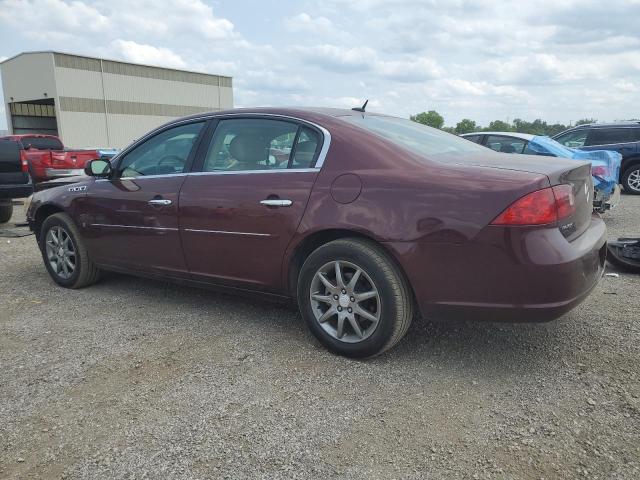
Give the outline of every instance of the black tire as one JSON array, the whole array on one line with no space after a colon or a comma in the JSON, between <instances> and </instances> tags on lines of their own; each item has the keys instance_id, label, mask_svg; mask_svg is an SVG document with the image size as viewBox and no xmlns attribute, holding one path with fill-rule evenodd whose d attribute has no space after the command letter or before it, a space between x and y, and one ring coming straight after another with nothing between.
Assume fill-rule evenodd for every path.
<instances>
[{"instance_id":1,"label":"black tire","mask_svg":"<svg viewBox=\"0 0 640 480\"><path fill-rule=\"evenodd\" d=\"M4 223L9 221L12 217L13 213L13 205L10 199L8 204L6 204L0 205L0 223Z\"/></svg>"},{"instance_id":2,"label":"black tire","mask_svg":"<svg viewBox=\"0 0 640 480\"><path fill-rule=\"evenodd\" d=\"M70 216L65 213L56 213L46 218L42 224L39 243L44 263L47 270L54 281L65 288L78 289L94 284L99 280L101 271L93 264L89 256L83 240L76 226ZM75 267L69 278L63 278L59 273L55 271L51 263L47 257L46 245L48 232L55 228L61 228L68 236L73 246Z\"/></svg>"},{"instance_id":3,"label":"black tire","mask_svg":"<svg viewBox=\"0 0 640 480\"><path fill-rule=\"evenodd\" d=\"M622 185L626 193L636 195L640 195L640 188L632 186L629 183L630 177L632 174L636 175L640 175L640 163L636 163L626 168L622 175L621 180Z\"/></svg>"},{"instance_id":4,"label":"black tire","mask_svg":"<svg viewBox=\"0 0 640 480\"><path fill-rule=\"evenodd\" d=\"M302 316L313 334L326 348L335 353L354 358L365 358L379 355L399 342L407 332L413 317L413 299L410 287L402 271L383 249L373 242L355 238L334 240L320 247L310 254L301 268L298 279L297 297ZM327 332L316 318L311 298L313 280L317 273L328 264L337 261L357 266L372 282L379 295L379 303L376 308L379 312L379 320L368 337L348 343ZM345 321L345 329L350 328L355 333L352 327Z\"/></svg>"},{"instance_id":5,"label":"black tire","mask_svg":"<svg viewBox=\"0 0 640 480\"><path fill-rule=\"evenodd\" d=\"M607 247L607 255L606 260L613 265L622 270L632 273L640 273L640 261L626 258L622 256L621 248L609 245Z\"/></svg>"}]
</instances>

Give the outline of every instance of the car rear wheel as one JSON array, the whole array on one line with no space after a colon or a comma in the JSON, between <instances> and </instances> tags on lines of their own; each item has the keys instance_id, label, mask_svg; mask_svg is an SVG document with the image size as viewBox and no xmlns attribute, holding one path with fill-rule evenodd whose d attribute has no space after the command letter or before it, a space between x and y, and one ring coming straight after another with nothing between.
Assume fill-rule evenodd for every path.
<instances>
[{"instance_id":1,"label":"car rear wheel","mask_svg":"<svg viewBox=\"0 0 640 480\"><path fill-rule=\"evenodd\" d=\"M1 204L0 207L0 223L4 223L9 221L11 218L13 214L13 205L9 199L9 202L5 204Z\"/></svg>"},{"instance_id":2,"label":"car rear wheel","mask_svg":"<svg viewBox=\"0 0 640 480\"><path fill-rule=\"evenodd\" d=\"M626 169L622 176L622 184L626 192L631 194L640 195L640 164L635 164Z\"/></svg>"},{"instance_id":3,"label":"car rear wheel","mask_svg":"<svg viewBox=\"0 0 640 480\"><path fill-rule=\"evenodd\" d=\"M300 272L297 296L302 315L311 331L322 344L333 352L350 357L363 358L375 356L394 346L405 334L413 317L413 299L407 282L399 268L385 252L373 242L357 239L340 239L321 246L307 258Z\"/></svg>"},{"instance_id":4,"label":"car rear wheel","mask_svg":"<svg viewBox=\"0 0 640 480\"><path fill-rule=\"evenodd\" d=\"M99 279L100 271L92 262L89 257L83 241L72 219L66 213L57 213L46 218L42 225L40 239L40 246L45 266L53 280L63 287L77 289L93 284Z\"/></svg>"}]
</instances>

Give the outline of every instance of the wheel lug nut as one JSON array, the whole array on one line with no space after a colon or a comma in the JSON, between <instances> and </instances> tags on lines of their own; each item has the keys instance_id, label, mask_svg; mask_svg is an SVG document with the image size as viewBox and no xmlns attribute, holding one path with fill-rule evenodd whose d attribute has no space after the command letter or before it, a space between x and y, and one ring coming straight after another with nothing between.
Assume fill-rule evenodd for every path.
<instances>
[{"instance_id":1,"label":"wheel lug nut","mask_svg":"<svg viewBox=\"0 0 640 480\"><path fill-rule=\"evenodd\" d=\"M355 298L352 296L351 298L350 296L350 301L353 302L355 302Z\"/></svg>"},{"instance_id":2,"label":"wheel lug nut","mask_svg":"<svg viewBox=\"0 0 640 480\"><path fill-rule=\"evenodd\" d=\"M338 298L338 295L335 295L333 296L334 300L338 300L339 296Z\"/></svg>"},{"instance_id":3,"label":"wheel lug nut","mask_svg":"<svg viewBox=\"0 0 640 480\"><path fill-rule=\"evenodd\" d=\"M337 309L340 313L342 311L342 307L339 306Z\"/></svg>"},{"instance_id":4,"label":"wheel lug nut","mask_svg":"<svg viewBox=\"0 0 640 480\"><path fill-rule=\"evenodd\" d=\"M351 307L348 308L348 313L352 313L353 311Z\"/></svg>"}]
</instances>

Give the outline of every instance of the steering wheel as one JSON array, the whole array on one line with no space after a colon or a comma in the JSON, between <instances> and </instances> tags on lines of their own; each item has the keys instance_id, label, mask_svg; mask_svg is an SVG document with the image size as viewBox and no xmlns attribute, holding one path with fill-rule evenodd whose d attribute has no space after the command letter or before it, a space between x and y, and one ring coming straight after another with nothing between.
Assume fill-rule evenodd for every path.
<instances>
[{"instance_id":1,"label":"steering wheel","mask_svg":"<svg viewBox=\"0 0 640 480\"><path fill-rule=\"evenodd\" d=\"M162 174L177 173L177 168L175 167L180 167L180 170L183 170L185 161L180 157L176 155L166 155L160 159L156 167L156 174Z\"/></svg>"}]
</instances>

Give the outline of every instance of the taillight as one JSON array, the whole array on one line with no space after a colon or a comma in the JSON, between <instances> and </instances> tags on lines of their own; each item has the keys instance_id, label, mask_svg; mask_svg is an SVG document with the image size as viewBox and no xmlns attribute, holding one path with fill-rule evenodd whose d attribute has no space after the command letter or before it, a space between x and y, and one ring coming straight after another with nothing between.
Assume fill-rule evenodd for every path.
<instances>
[{"instance_id":1,"label":"taillight","mask_svg":"<svg viewBox=\"0 0 640 480\"><path fill-rule=\"evenodd\" d=\"M21 168L22 172L28 173L29 171L29 164L27 159L24 154L24 151L21 151L20 156Z\"/></svg>"},{"instance_id":2,"label":"taillight","mask_svg":"<svg viewBox=\"0 0 640 480\"><path fill-rule=\"evenodd\" d=\"M490 223L493 225L542 225L554 223L560 219L570 216L575 212L575 199L571 185L563 184L532 192L517 200L499 215Z\"/></svg>"}]
</instances>

